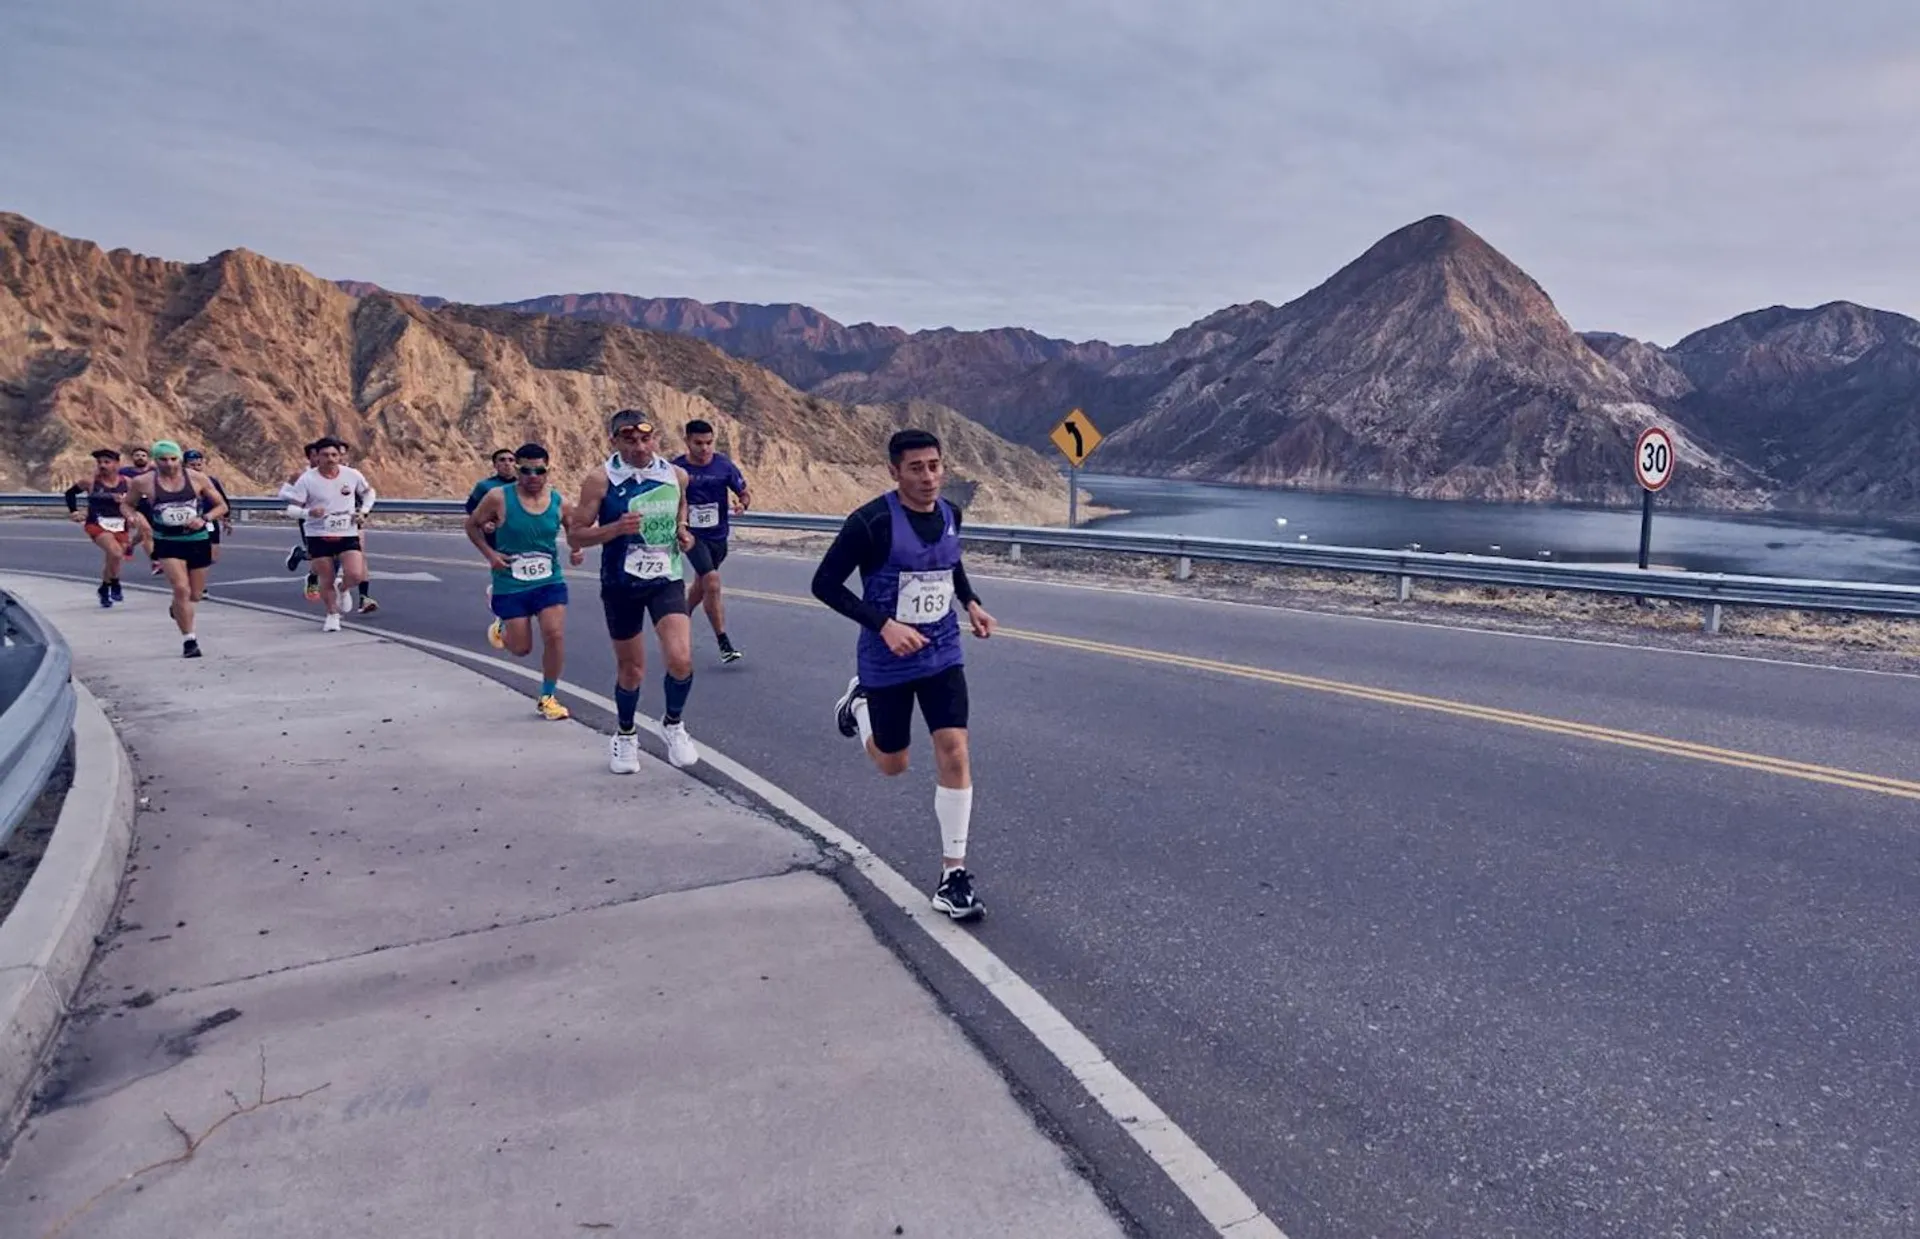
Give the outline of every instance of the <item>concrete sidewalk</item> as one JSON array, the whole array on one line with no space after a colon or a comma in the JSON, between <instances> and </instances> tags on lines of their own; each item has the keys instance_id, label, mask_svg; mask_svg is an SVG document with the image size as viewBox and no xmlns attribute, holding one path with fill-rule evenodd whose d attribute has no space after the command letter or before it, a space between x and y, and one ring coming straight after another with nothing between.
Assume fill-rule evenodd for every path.
<instances>
[{"instance_id":1,"label":"concrete sidewalk","mask_svg":"<svg viewBox=\"0 0 1920 1239\"><path fill-rule=\"evenodd\" d=\"M1122 1231L993 1070L866 927L808 841L647 756L639 776L609 775L604 739L578 724L539 721L529 699L465 669L385 641L220 605L202 612L203 661L182 661L163 598L141 591L104 613L84 585L2 576L67 635L80 677L114 717L150 803L140 812L121 922L100 955L34 1116L0 1175L6 1239L36 1239L108 1187L62 1234L97 1239L630 1236L1118 1236ZM194 1135L264 1096L270 1103L222 1125L189 1158L113 1187L124 1175L183 1152L168 1116Z\"/></svg>"}]
</instances>

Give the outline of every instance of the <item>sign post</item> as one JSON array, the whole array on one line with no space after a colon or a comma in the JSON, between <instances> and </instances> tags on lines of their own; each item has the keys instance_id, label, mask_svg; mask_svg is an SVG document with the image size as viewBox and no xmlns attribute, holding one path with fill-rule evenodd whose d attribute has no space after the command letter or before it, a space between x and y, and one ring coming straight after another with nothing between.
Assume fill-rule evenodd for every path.
<instances>
[{"instance_id":1,"label":"sign post","mask_svg":"<svg viewBox=\"0 0 1920 1239\"><path fill-rule=\"evenodd\" d=\"M1103 440L1103 436L1080 408L1074 408L1050 432L1050 440L1068 461L1069 505L1069 528L1077 526L1077 479L1080 467Z\"/></svg>"},{"instance_id":2,"label":"sign post","mask_svg":"<svg viewBox=\"0 0 1920 1239\"><path fill-rule=\"evenodd\" d=\"M1671 436L1660 427L1647 427L1640 435L1635 445L1634 466L1636 478L1643 490L1643 500L1638 563L1639 569L1646 570L1649 566L1654 495L1671 481L1676 463Z\"/></svg>"}]
</instances>

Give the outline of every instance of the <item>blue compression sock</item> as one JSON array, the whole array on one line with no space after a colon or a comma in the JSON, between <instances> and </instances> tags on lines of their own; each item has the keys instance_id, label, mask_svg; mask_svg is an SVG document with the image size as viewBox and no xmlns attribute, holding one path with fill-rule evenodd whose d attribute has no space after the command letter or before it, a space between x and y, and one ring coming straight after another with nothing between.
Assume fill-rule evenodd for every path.
<instances>
[{"instance_id":1,"label":"blue compression sock","mask_svg":"<svg viewBox=\"0 0 1920 1239\"><path fill-rule=\"evenodd\" d=\"M616 685L615 694L619 729L623 732L634 731L636 714L641 690L637 686L632 689L622 688Z\"/></svg>"},{"instance_id":2,"label":"blue compression sock","mask_svg":"<svg viewBox=\"0 0 1920 1239\"><path fill-rule=\"evenodd\" d=\"M540 692L541 696L546 697L554 696L557 690L557 681L553 679L543 679Z\"/></svg>"},{"instance_id":3,"label":"blue compression sock","mask_svg":"<svg viewBox=\"0 0 1920 1239\"><path fill-rule=\"evenodd\" d=\"M692 676L678 680L667 674L664 678L666 708L665 721L669 723L678 722L692 687Z\"/></svg>"}]
</instances>

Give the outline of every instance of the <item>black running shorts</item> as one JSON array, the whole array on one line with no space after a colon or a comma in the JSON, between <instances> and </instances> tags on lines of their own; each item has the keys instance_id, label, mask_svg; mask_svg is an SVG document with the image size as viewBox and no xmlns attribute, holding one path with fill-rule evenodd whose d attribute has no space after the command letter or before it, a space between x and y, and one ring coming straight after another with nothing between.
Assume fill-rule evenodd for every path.
<instances>
[{"instance_id":1,"label":"black running shorts","mask_svg":"<svg viewBox=\"0 0 1920 1239\"><path fill-rule=\"evenodd\" d=\"M219 522L209 522L208 527L209 540L211 544L216 546L221 543L221 531Z\"/></svg>"},{"instance_id":2,"label":"black running shorts","mask_svg":"<svg viewBox=\"0 0 1920 1239\"><path fill-rule=\"evenodd\" d=\"M952 728L964 729L968 727L969 699L963 665L956 665L918 680L865 690L874 744L881 753L904 752L910 745L912 713L916 699L929 733Z\"/></svg>"},{"instance_id":3,"label":"black running shorts","mask_svg":"<svg viewBox=\"0 0 1920 1239\"><path fill-rule=\"evenodd\" d=\"M696 537L693 547L685 554L692 566L696 577L702 576L717 571L728 555L730 545L725 540L707 540Z\"/></svg>"},{"instance_id":4,"label":"black running shorts","mask_svg":"<svg viewBox=\"0 0 1920 1239\"><path fill-rule=\"evenodd\" d=\"M362 550L361 538L357 535L344 537L310 536L306 539L309 559L336 558L348 552L357 552Z\"/></svg>"},{"instance_id":5,"label":"black running shorts","mask_svg":"<svg viewBox=\"0 0 1920 1239\"><path fill-rule=\"evenodd\" d=\"M177 540L156 537L153 542L152 559L156 562L166 559L175 559L183 561L189 570L206 569L212 565L212 542L205 540Z\"/></svg>"},{"instance_id":6,"label":"black running shorts","mask_svg":"<svg viewBox=\"0 0 1920 1239\"><path fill-rule=\"evenodd\" d=\"M658 585L650 585L640 588L608 588L603 584L601 598L610 638L615 641L626 641L641 634L647 617L651 617L656 630L664 617L687 614L685 585L683 580L675 579Z\"/></svg>"}]
</instances>

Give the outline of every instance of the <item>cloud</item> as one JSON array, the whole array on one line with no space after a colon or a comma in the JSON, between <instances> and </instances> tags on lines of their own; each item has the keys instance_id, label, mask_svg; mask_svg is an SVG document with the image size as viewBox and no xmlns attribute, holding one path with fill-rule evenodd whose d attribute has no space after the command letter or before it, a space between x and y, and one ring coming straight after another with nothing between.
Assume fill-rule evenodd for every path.
<instances>
[{"instance_id":1,"label":"cloud","mask_svg":"<svg viewBox=\"0 0 1920 1239\"><path fill-rule=\"evenodd\" d=\"M1913 122L1920 32L1907 0L1803 6L1760 0L1548 6L1521 0L1388 0L1343 8L1248 2L812 0L807 4L460 0L216 3L212 0L66 0L0 17L0 102L11 120L0 148L12 208L58 230L181 259L240 244L319 272L477 301L603 289L719 300L804 300L843 320L974 327L1018 322L1054 334L1148 341L1227 303L1296 297L1389 230L1437 211L1460 217L1535 275L1575 324L1662 340L1759 305L1849 299L1920 313L1920 235L1907 218L1920 195L1920 145Z\"/></svg>"}]
</instances>

